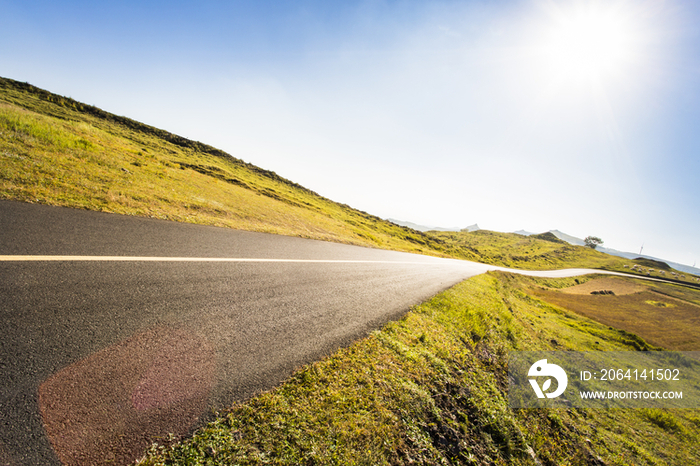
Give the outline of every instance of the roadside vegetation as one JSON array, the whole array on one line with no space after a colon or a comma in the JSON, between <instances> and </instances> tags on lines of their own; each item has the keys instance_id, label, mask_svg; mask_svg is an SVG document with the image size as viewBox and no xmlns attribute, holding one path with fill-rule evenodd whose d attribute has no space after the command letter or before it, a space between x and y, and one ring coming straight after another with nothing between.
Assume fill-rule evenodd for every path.
<instances>
[{"instance_id":1,"label":"roadside vegetation","mask_svg":"<svg viewBox=\"0 0 700 466\"><path fill-rule=\"evenodd\" d=\"M491 273L470 279L415 308L403 318L323 360L302 368L281 386L236 405L188 439L176 439L154 447L141 464L374 464L682 465L699 463L700 415L687 410L509 410L505 394L507 353L513 350L611 350L700 349L696 334L700 292L675 285L599 282L595 277L549 280ZM550 233L529 236L480 230L473 232L418 232L332 201L290 181L209 146L15 81L0 78L0 198L279 234L469 260L522 269L598 268L695 283L698 277L677 273L662 263L643 260L631 261L563 242ZM591 291L611 291L615 294L590 295Z\"/></svg>"},{"instance_id":2,"label":"roadside vegetation","mask_svg":"<svg viewBox=\"0 0 700 466\"><path fill-rule=\"evenodd\" d=\"M697 330L700 326L700 293L682 286L616 277L607 277L593 280L561 292L543 287L530 289L532 295L547 302L573 311L580 315L588 317L607 325L641 336L651 344L675 351L695 351L700 349L700 335Z\"/></svg>"},{"instance_id":3,"label":"roadside vegetation","mask_svg":"<svg viewBox=\"0 0 700 466\"><path fill-rule=\"evenodd\" d=\"M558 238L549 232L537 235L525 236L513 233L504 233L485 230L479 230L471 232L429 232L431 236L442 241L449 249L463 251L464 256L471 254L474 258L487 263L508 267L532 270L571 267L602 268L613 270L622 268L624 264L633 262L603 253L585 247L572 245Z\"/></svg>"},{"instance_id":4,"label":"roadside vegetation","mask_svg":"<svg viewBox=\"0 0 700 466\"><path fill-rule=\"evenodd\" d=\"M549 233L527 237L515 234L485 231L465 232L422 232L401 226L325 198L270 171L262 169L217 149L43 90L27 84L0 77L0 199L6 199L157 218L338 242L363 246L471 260L492 264L527 269L590 267L644 274L644 270L630 269L634 262L563 242Z\"/></svg>"},{"instance_id":5,"label":"roadside vegetation","mask_svg":"<svg viewBox=\"0 0 700 466\"><path fill-rule=\"evenodd\" d=\"M510 410L507 400L507 357L512 350L659 350L639 336L597 322L537 298L532 291L545 289L552 292L585 282L590 278L545 280L492 272L466 281L416 307L403 318L323 360L300 369L291 379L274 389L221 413L218 419L179 444L154 446L140 465L270 464L377 465L385 464L566 465L684 465L700 463L700 417L695 410L624 409L590 410L569 408Z\"/></svg>"},{"instance_id":6,"label":"roadside vegetation","mask_svg":"<svg viewBox=\"0 0 700 466\"><path fill-rule=\"evenodd\" d=\"M597 251L594 248L572 245L558 238L550 232L528 236L484 230L478 230L471 232L454 232L432 231L426 233L441 242L445 250L452 252L455 257L496 265L526 270L543 270L567 268L589 268L620 272L690 284L700 287L700 279L694 275L678 272L663 262L640 258L631 260Z\"/></svg>"},{"instance_id":7,"label":"roadside vegetation","mask_svg":"<svg viewBox=\"0 0 700 466\"><path fill-rule=\"evenodd\" d=\"M0 198L226 227L413 252L440 254L441 246L437 240L420 232L402 227L327 199L271 172L242 161L216 149L45 91L26 84L0 78Z\"/></svg>"}]
</instances>

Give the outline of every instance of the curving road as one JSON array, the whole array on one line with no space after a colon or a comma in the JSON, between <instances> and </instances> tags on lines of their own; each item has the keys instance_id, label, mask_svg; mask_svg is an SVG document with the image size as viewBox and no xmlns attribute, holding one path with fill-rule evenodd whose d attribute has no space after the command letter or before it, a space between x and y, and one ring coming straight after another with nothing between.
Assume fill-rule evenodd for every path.
<instances>
[{"instance_id":1,"label":"curving road","mask_svg":"<svg viewBox=\"0 0 700 466\"><path fill-rule=\"evenodd\" d=\"M125 464L140 456L147 446L171 432L183 435L212 417L212 412L280 383L302 364L313 362L407 312L408 308L465 279L488 270L509 270L482 264L280 236L5 201L0 203L0 465L77 464ZM600 271L577 269L526 274L563 277Z\"/></svg>"}]
</instances>

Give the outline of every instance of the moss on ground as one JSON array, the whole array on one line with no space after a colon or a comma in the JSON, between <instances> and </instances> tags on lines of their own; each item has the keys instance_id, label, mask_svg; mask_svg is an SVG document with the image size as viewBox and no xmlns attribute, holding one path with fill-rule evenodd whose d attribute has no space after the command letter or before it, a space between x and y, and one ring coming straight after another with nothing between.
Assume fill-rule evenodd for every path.
<instances>
[{"instance_id":1,"label":"moss on ground","mask_svg":"<svg viewBox=\"0 0 700 466\"><path fill-rule=\"evenodd\" d=\"M611 350L651 348L642 337L608 327L536 298L528 290L534 285L555 289L586 279L545 280L489 273L467 281L414 308L404 318L328 358L299 370L290 380L275 389L236 405L189 439L168 446L155 446L143 464L478 464L608 465L699 464L697 448L700 417L688 410L509 410L505 396L507 352L530 349ZM633 262L560 242L545 234L531 237L495 232L418 232L332 201L275 174L252 165L212 147L16 81L0 78L0 198L235 228L471 260L526 269L585 267L629 271ZM657 292L698 304L699 299L685 290L666 287Z\"/></svg>"},{"instance_id":2,"label":"moss on ground","mask_svg":"<svg viewBox=\"0 0 700 466\"><path fill-rule=\"evenodd\" d=\"M394 250L470 260L525 269L546 269L566 267L589 267L641 273L630 268L633 262L560 241L548 234L526 237L512 233L477 232L422 232L401 226L325 198L271 171L262 169L208 145L182 137L10 79L0 78L0 199L47 204L302 237Z\"/></svg>"},{"instance_id":3,"label":"moss on ground","mask_svg":"<svg viewBox=\"0 0 700 466\"><path fill-rule=\"evenodd\" d=\"M370 465L392 464L557 465L618 465L697 464L700 454L694 446L700 439L700 422L694 410L610 410L552 409L510 410L507 399L507 354L514 350L630 350L628 334L542 302L525 291L539 280L492 272L464 282L413 309L407 316L328 358L300 369L291 379L275 389L232 407L189 439L171 446L155 446L141 465L200 464L347 464Z\"/></svg>"}]
</instances>

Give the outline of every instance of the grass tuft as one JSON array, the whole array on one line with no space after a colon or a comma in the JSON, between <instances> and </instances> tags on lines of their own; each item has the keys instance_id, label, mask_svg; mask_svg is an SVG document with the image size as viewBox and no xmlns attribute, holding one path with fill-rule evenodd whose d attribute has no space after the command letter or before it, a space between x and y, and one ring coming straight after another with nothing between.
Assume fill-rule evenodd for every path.
<instances>
[{"instance_id":1,"label":"grass tuft","mask_svg":"<svg viewBox=\"0 0 700 466\"><path fill-rule=\"evenodd\" d=\"M206 464L377 464L472 464L476 465L587 464L693 464L700 461L699 452L691 445L699 440L698 420L690 410L647 410L509 409L507 399L507 357L509 350L580 349L624 350L630 335L548 304L527 293L531 286L554 282L491 272L468 280L414 308L406 316L322 361L303 367L283 385L224 411L218 420L197 432L192 438L171 446L154 446L140 465Z\"/></svg>"},{"instance_id":2,"label":"grass tuft","mask_svg":"<svg viewBox=\"0 0 700 466\"><path fill-rule=\"evenodd\" d=\"M583 247L568 245L547 234L524 237L520 235L485 231L465 232L422 232L401 226L325 198L268 170L264 170L220 150L37 88L25 83L0 78L0 199L6 199L165 219L338 242L363 246L471 260L526 269L546 269L562 267L588 267L630 271L641 274L647 271L623 267L634 263ZM696 277L681 275L688 282Z\"/></svg>"}]
</instances>

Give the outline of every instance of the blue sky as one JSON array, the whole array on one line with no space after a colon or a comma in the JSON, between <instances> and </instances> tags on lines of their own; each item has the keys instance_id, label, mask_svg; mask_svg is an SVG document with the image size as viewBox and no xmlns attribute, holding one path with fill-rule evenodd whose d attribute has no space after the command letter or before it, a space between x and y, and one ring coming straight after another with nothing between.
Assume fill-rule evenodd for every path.
<instances>
[{"instance_id":1,"label":"blue sky","mask_svg":"<svg viewBox=\"0 0 700 466\"><path fill-rule=\"evenodd\" d=\"M20 80L218 147L246 161L274 171L329 198L377 215L433 226L462 227L478 222L481 227L501 231L559 229L575 236L600 235L608 247L645 253L690 265L699 260L700 198L700 5L690 1L422 1L305 1L157 2L145 0L114 2L0 1L0 75Z\"/></svg>"}]
</instances>

